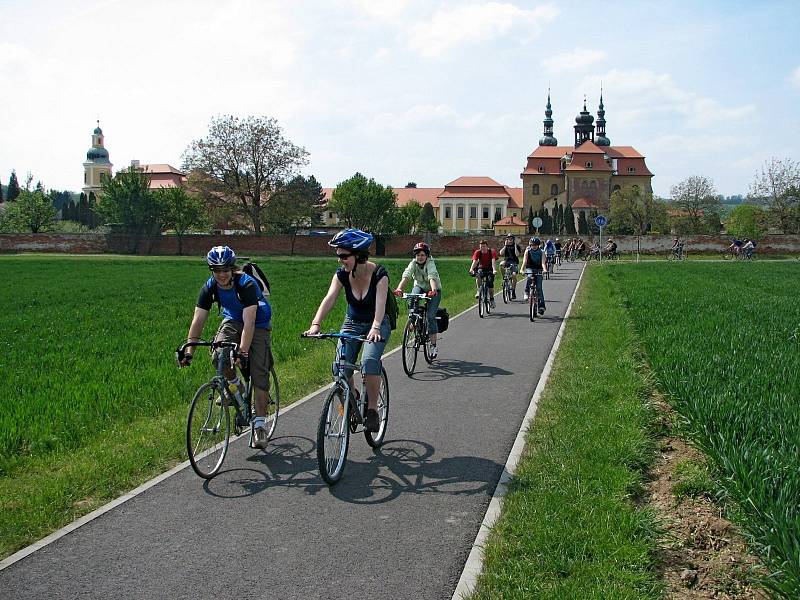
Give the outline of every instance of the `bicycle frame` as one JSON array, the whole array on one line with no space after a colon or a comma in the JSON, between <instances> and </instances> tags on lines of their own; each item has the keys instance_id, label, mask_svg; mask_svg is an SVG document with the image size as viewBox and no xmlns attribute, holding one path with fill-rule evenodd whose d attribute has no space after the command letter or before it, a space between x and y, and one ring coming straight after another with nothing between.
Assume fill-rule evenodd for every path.
<instances>
[{"instance_id":1,"label":"bicycle frame","mask_svg":"<svg viewBox=\"0 0 800 600\"><path fill-rule=\"evenodd\" d=\"M408 322L413 324L417 332L415 345L419 347L427 341L428 335L427 306L429 299L426 294L404 293L402 297L408 302ZM420 306L420 301L425 301L425 306Z\"/></svg>"},{"instance_id":2,"label":"bicycle frame","mask_svg":"<svg viewBox=\"0 0 800 600\"><path fill-rule=\"evenodd\" d=\"M229 406L233 406L238 416L244 421L250 422L250 408L252 400L252 386L250 377L245 377L240 367L238 370L244 382L244 391L242 395L246 406L241 406L229 389L224 373L225 358L221 352L216 364L216 374L212 377L211 381L218 385ZM219 349L223 350L232 369L237 370L236 361L238 357L238 344L231 342L213 342L199 341L197 342L186 342L176 350L176 359L179 363L185 355L186 348L193 347L209 347L211 352Z\"/></svg>"}]
</instances>

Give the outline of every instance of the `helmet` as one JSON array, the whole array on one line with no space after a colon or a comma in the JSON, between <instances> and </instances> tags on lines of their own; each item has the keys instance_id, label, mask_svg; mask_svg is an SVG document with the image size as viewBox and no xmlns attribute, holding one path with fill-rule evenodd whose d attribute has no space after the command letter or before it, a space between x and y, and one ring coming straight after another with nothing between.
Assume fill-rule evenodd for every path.
<instances>
[{"instance_id":1,"label":"helmet","mask_svg":"<svg viewBox=\"0 0 800 600\"><path fill-rule=\"evenodd\" d=\"M234 251L228 246L214 246L207 254L206 260L209 267L219 266L222 267L232 267L236 261L236 256Z\"/></svg>"},{"instance_id":2,"label":"helmet","mask_svg":"<svg viewBox=\"0 0 800 600\"><path fill-rule=\"evenodd\" d=\"M561 240L557 237L556 239L555 237L555 241L558 242Z\"/></svg>"},{"instance_id":3,"label":"helmet","mask_svg":"<svg viewBox=\"0 0 800 600\"><path fill-rule=\"evenodd\" d=\"M430 248L428 244L424 242L418 242L413 248L413 255L420 251L424 251L427 256L430 256L431 252L430 253Z\"/></svg>"},{"instance_id":4,"label":"helmet","mask_svg":"<svg viewBox=\"0 0 800 600\"><path fill-rule=\"evenodd\" d=\"M359 253L367 253L374 239L372 235L359 229L352 228L348 228L336 234L327 244L332 247L349 249Z\"/></svg>"},{"instance_id":5,"label":"helmet","mask_svg":"<svg viewBox=\"0 0 800 600\"><path fill-rule=\"evenodd\" d=\"M511 233L509 233L506 235L506 239L512 239L512 241L515 237L515 235Z\"/></svg>"},{"instance_id":6,"label":"helmet","mask_svg":"<svg viewBox=\"0 0 800 600\"><path fill-rule=\"evenodd\" d=\"M533 245L540 245L541 243L541 242L540 238L536 237L532 237L534 238L531 238L530 243Z\"/></svg>"}]
</instances>

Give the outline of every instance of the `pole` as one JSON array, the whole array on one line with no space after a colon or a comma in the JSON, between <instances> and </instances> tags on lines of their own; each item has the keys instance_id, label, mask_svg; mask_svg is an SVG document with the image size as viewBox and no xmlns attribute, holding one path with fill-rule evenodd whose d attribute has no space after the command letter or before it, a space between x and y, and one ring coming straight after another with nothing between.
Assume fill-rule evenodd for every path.
<instances>
[{"instance_id":1,"label":"pole","mask_svg":"<svg viewBox=\"0 0 800 600\"><path fill-rule=\"evenodd\" d=\"M599 261L602 262L602 226L599 226Z\"/></svg>"},{"instance_id":2,"label":"pole","mask_svg":"<svg viewBox=\"0 0 800 600\"><path fill-rule=\"evenodd\" d=\"M640 260L640 235L637 235L637 264Z\"/></svg>"}]
</instances>

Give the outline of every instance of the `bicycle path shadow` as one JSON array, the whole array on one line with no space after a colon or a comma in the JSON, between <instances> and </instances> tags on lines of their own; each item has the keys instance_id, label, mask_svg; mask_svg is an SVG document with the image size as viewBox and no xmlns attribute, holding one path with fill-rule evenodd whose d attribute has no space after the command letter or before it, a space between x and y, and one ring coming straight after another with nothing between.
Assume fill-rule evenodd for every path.
<instances>
[{"instance_id":1,"label":"bicycle path shadow","mask_svg":"<svg viewBox=\"0 0 800 600\"><path fill-rule=\"evenodd\" d=\"M478 362L468 361L453 359L437 359L429 366L427 370L415 372L410 378L420 381L441 381L457 377L471 377L490 378L498 376L507 376L515 374L505 369L492 365L488 365Z\"/></svg>"}]
</instances>

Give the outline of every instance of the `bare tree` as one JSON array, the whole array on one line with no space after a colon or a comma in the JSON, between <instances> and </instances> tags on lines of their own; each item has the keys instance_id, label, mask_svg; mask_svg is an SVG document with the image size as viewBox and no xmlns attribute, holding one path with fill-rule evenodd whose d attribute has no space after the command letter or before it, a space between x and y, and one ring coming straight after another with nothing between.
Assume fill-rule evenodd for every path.
<instances>
[{"instance_id":1,"label":"bare tree","mask_svg":"<svg viewBox=\"0 0 800 600\"><path fill-rule=\"evenodd\" d=\"M800 185L800 164L790 159L780 159L773 157L766 161L752 182L748 199L757 204L767 205L769 212L769 216L774 225L783 233L793 233L798 231L800 211L800 202L796 190Z\"/></svg>"},{"instance_id":2,"label":"bare tree","mask_svg":"<svg viewBox=\"0 0 800 600\"><path fill-rule=\"evenodd\" d=\"M686 233L700 233L708 229L703 219L710 213L719 213L720 203L713 181L709 178L702 176L691 176L671 188L672 201L676 208L682 211L686 227Z\"/></svg>"},{"instance_id":3,"label":"bare tree","mask_svg":"<svg viewBox=\"0 0 800 600\"><path fill-rule=\"evenodd\" d=\"M286 139L274 118L249 116L242 119L227 114L211 120L207 137L192 142L184 153L183 168L188 171L198 171L200 176L193 178L205 198L234 206L239 214L247 216L252 222L254 231L260 235L262 228L262 211L268 206L270 195L284 181L290 180L307 161L308 152Z\"/></svg>"}]
</instances>

